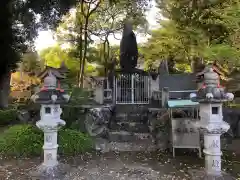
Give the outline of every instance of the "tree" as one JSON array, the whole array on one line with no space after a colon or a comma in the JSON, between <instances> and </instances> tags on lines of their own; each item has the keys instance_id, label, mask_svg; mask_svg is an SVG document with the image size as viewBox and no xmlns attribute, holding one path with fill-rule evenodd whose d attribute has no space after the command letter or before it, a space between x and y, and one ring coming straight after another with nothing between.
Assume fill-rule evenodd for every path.
<instances>
[{"instance_id":1,"label":"tree","mask_svg":"<svg viewBox=\"0 0 240 180\"><path fill-rule=\"evenodd\" d=\"M76 9L76 11L73 11L66 16L65 17L57 32L57 36L59 41L63 43L69 42L72 46L76 46L76 57L78 57L80 61L81 72L79 74L79 87L81 84L84 70L86 55L90 46L93 41L92 36L98 37L103 43L103 51L104 53L100 56L107 62L109 60L110 48L108 37L121 30L123 26L123 23L126 18L130 18L134 19L135 25L139 25L141 23L145 20L143 13L146 9L146 5L142 4L147 2L144 0L138 1L136 0L131 2L127 1L120 1L115 4L111 4L106 1L96 1L94 6L90 6L90 4L85 2L80 4Z\"/></svg>"},{"instance_id":2,"label":"tree","mask_svg":"<svg viewBox=\"0 0 240 180\"><path fill-rule=\"evenodd\" d=\"M229 1L231 0L224 1L220 0L216 1L202 1L188 0L184 1L172 0L167 1L157 0L157 3L163 16L169 20L167 21L160 21L162 27L156 32L160 35L154 35L145 46L145 52L150 56L148 59L147 64L151 65L151 61L156 60L155 54L159 55L162 58L166 58L166 56L173 56L175 63L191 63L193 72L196 62L203 59L207 62L213 62L216 60L222 64L230 64L235 65L239 63L239 44L237 42L239 38L239 23L240 15L239 10L240 6L237 0ZM185 61L179 61L180 59Z\"/></svg>"},{"instance_id":3,"label":"tree","mask_svg":"<svg viewBox=\"0 0 240 180\"><path fill-rule=\"evenodd\" d=\"M77 77L79 70L80 72L79 60L72 53L72 49L63 49L58 45L56 46L45 49L40 52L40 56L41 62L44 66L48 66L56 68L60 67L62 62L64 61L66 65L69 70L69 72L66 79L73 84L76 84L78 79ZM93 75L94 73L98 74L99 73L95 65L101 65L100 60L99 54L99 50L95 48L89 48L88 55L87 53L86 60L86 66L85 71L84 73L88 75Z\"/></svg>"},{"instance_id":4,"label":"tree","mask_svg":"<svg viewBox=\"0 0 240 180\"><path fill-rule=\"evenodd\" d=\"M108 4L110 3L105 3L100 6L95 15L95 19L91 25L91 34L94 35L99 38L102 45L100 45L101 51L101 58L105 65L105 77L107 74L108 68L107 64L111 63L110 60L115 58L110 56L111 52L110 53L111 49L109 41L109 36L113 36L116 39L115 33L119 33L123 30L124 24L126 21L131 22L131 23L136 31L145 33L148 29L148 23L145 17L144 12L148 9L149 5L150 4L143 4L140 7L138 3L142 3L145 1L132 1L130 2L124 2L113 5Z\"/></svg>"},{"instance_id":5,"label":"tree","mask_svg":"<svg viewBox=\"0 0 240 180\"><path fill-rule=\"evenodd\" d=\"M70 8L72 1L60 0L28 0L24 1L8 0L2 0L0 8L0 20L1 26L0 30L1 34L0 36L1 46L1 53L0 86L0 108L4 108L8 106L8 98L10 87L10 75L13 70L17 67L17 63L21 60L20 55L27 50L28 45L31 48L34 37L37 35L37 30L39 26L46 27L47 24L54 25L58 21L60 16L66 12L66 10ZM53 14L53 9L56 11ZM41 15L40 19L37 18Z\"/></svg>"},{"instance_id":6,"label":"tree","mask_svg":"<svg viewBox=\"0 0 240 180\"><path fill-rule=\"evenodd\" d=\"M145 65L148 70L152 68L156 69L159 65L161 60L164 60L173 58L174 61L172 65L181 63L186 64L190 64L192 57L197 56L202 52L202 47L205 45L206 41L204 34L200 30L189 27L182 28L177 24L172 21L167 20L163 20L161 23L162 27L158 29L151 32L151 37L140 49L140 53L144 55L145 61ZM191 43L195 41L197 43ZM188 69L188 67L185 68Z\"/></svg>"},{"instance_id":7,"label":"tree","mask_svg":"<svg viewBox=\"0 0 240 180\"><path fill-rule=\"evenodd\" d=\"M0 14L1 18L0 17L1 29L0 41L3 42L1 48L1 53L0 86L0 108L7 107L8 97L9 91L10 75L11 71L17 67L17 63L21 60L19 55L27 49L27 46L32 48L32 43L34 38L37 34L37 30L40 28L53 28L57 25L63 14L65 14L71 7L75 6L78 0L26 0L22 1L12 0L1 0ZM119 0L108 0L112 3L117 3Z\"/></svg>"},{"instance_id":8,"label":"tree","mask_svg":"<svg viewBox=\"0 0 240 180\"><path fill-rule=\"evenodd\" d=\"M38 73L41 69L41 65L39 57L37 52L26 52L28 53L24 53L22 56L20 65L22 69L21 70L29 74L30 75L34 75Z\"/></svg>"}]
</instances>

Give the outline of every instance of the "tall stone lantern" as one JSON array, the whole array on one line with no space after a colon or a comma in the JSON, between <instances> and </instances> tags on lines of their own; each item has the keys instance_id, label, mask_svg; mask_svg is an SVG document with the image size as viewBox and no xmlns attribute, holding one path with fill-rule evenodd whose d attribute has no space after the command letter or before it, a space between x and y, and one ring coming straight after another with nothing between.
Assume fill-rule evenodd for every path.
<instances>
[{"instance_id":1,"label":"tall stone lantern","mask_svg":"<svg viewBox=\"0 0 240 180\"><path fill-rule=\"evenodd\" d=\"M222 106L223 102L232 101L235 96L231 93L226 93L223 87L220 86L218 74L214 72L213 67L207 66L204 70L203 74L204 78L203 86L199 89L197 93L191 93L190 97L192 101L199 102L200 107L199 112L200 120L194 125L200 129L204 136L204 149L203 151L205 155L205 172L196 171L193 179L198 179L197 177L201 177L200 179L221 179L226 178L226 174L222 173L221 168L221 154L222 156L220 141L220 137L223 133L227 132L230 127L229 124L224 121L223 122Z\"/></svg>"},{"instance_id":2,"label":"tall stone lantern","mask_svg":"<svg viewBox=\"0 0 240 180\"><path fill-rule=\"evenodd\" d=\"M43 147L44 153L44 162L38 167L36 171L32 172L31 175L39 179L49 179L57 177L64 173L64 165L59 163L57 159L57 151L58 147L57 140L57 133L60 128L65 125L65 121L59 118L62 112L62 110L59 104L66 103L69 101L70 96L64 92L65 91L59 88L56 88L57 84L57 80L55 76L50 73L45 77L44 82L44 86L39 92L32 96L32 100L36 103L41 105L40 114L41 120L37 121L36 126L44 132L44 143Z\"/></svg>"}]
</instances>

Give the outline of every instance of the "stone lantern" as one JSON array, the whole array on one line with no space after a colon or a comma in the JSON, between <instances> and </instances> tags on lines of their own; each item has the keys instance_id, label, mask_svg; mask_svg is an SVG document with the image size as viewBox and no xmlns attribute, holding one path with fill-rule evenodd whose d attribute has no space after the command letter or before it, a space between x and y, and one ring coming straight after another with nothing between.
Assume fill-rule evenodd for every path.
<instances>
[{"instance_id":1,"label":"stone lantern","mask_svg":"<svg viewBox=\"0 0 240 180\"><path fill-rule=\"evenodd\" d=\"M64 168L63 164L59 164L57 158L57 151L58 147L57 140L57 133L60 128L65 125L65 121L59 118L62 112L62 110L59 104L66 103L69 101L70 96L63 91L62 89L56 88L57 84L57 80L55 76L50 73L49 75L45 77L44 82L44 86L39 92L32 96L32 100L36 103L41 105L40 114L41 119L35 125L44 132L44 143L43 147L44 153L44 161L37 169L32 175L32 176L45 179L58 176L64 172Z\"/></svg>"},{"instance_id":2,"label":"stone lantern","mask_svg":"<svg viewBox=\"0 0 240 180\"><path fill-rule=\"evenodd\" d=\"M204 149L203 151L205 155L205 172L199 172L193 175L195 178L198 176L204 179L213 179L226 178L227 175L221 172L221 154L222 156L220 141L220 137L223 133L227 132L230 127L229 124L224 121L223 120L222 107L222 103L228 101L232 101L235 96L231 93L226 93L223 87L221 87L219 81L219 77L217 73L215 73L212 67L207 66L204 70L203 74L204 78L203 84L196 94L194 93L191 94L190 97L192 101L199 102L200 109L199 110L200 121L198 121L194 126L198 127L204 136Z\"/></svg>"}]
</instances>

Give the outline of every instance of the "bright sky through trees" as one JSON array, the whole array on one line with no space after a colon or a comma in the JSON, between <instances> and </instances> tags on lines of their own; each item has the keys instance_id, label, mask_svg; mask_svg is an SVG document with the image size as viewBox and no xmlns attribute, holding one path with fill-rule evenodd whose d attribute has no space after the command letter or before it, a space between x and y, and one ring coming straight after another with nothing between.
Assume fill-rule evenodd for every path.
<instances>
[{"instance_id":1,"label":"bright sky through trees","mask_svg":"<svg viewBox=\"0 0 240 180\"><path fill-rule=\"evenodd\" d=\"M51 32L52 31L40 31L38 37L35 42L36 49L38 50L38 51L48 47L54 46L56 43ZM159 23L157 23L158 15L158 10L155 6L155 2L153 2L151 10L146 13L147 15L146 19L147 19L149 23L150 29L153 29L157 28ZM147 36L139 35L137 35L137 39L138 43L143 42L147 39ZM119 44L120 42L120 41L115 39L115 38L111 36L109 39L112 45L113 44ZM119 40L121 38L121 34L116 34L116 36Z\"/></svg>"}]
</instances>

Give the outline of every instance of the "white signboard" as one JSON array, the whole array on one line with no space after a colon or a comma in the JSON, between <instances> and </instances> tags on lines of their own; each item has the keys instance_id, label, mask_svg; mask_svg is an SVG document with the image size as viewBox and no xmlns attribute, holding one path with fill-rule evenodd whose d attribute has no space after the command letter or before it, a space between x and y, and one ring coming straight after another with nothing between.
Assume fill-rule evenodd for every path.
<instances>
[{"instance_id":1,"label":"white signboard","mask_svg":"<svg viewBox=\"0 0 240 180\"><path fill-rule=\"evenodd\" d=\"M175 156L175 148L195 148L199 149L199 155L201 158L201 154L200 135L199 130L194 126L194 122L198 121L196 119L182 118L178 118L174 119L174 118L171 120L172 124L172 138L173 152L173 156Z\"/></svg>"}]
</instances>

